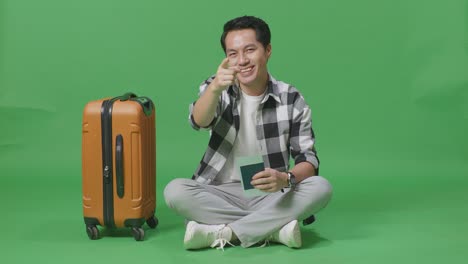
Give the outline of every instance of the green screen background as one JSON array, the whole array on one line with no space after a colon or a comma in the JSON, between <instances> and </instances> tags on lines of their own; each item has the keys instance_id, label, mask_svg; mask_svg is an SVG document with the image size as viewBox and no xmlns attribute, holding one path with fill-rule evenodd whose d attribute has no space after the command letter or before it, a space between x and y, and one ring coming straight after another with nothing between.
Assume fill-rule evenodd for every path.
<instances>
[{"instance_id":1,"label":"green screen background","mask_svg":"<svg viewBox=\"0 0 468 264\"><path fill-rule=\"evenodd\" d=\"M189 261L194 263L241 262L284 263L288 261L308 261L318 263L461 263L467 258L468 194L468 43L467 0L406 0L254 1L202 1L98 0L65 1L0 0L0 202L1 210L0 261L4 263L61 263L155 261L162 263ZM188 123L188 105L196 99L199 83L215 72L224 55L219 42L223 23L239 15L256 15L268 22L272 31L272 55L268 68L274 77L297 86L311 107L321 165L320 173L334 185L334 198L327 208L317 215L317 223L303 228L304 248L296 251L279 245L263 248L190 251L182 250L183 220L168 210L162 196L163 187L173 178L191 176L204 152L209 133L192 131ZM81 204L81 122L83 106L89 101L122 94L128 91L153 98L157 111L157 215L161 223L156 230L147 230L146 242L136 243L126 230L107 233L101 240L89 241L85 232Z\"/></svg>"}]
</instances>

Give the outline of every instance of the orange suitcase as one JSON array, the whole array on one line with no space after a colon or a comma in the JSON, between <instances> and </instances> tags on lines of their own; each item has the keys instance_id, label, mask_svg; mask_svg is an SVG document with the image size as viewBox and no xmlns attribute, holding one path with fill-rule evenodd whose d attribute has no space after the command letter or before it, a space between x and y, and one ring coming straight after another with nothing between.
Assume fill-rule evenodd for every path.
<instances>
[{"instance_id":1,"label":"orange suitcase","mask_svg":"<svg viewBox=\"0 0 468 264\"><path fill-rule=\"evenodd\" d=\"M122 96L89 102L85 107L83 115L82 132L82 172L83 210L87 233L90 239L99 239L99 231L97 225L109 228L116 228L127 227L131 229L135 240L139 241L144 240L144 232L142 225L146 222L152 229L157 226L158 220L155 216L156 198L155 114L154 103L148 97L138 97L134 94L128 93Z\"/></svg>"}]
</instances>

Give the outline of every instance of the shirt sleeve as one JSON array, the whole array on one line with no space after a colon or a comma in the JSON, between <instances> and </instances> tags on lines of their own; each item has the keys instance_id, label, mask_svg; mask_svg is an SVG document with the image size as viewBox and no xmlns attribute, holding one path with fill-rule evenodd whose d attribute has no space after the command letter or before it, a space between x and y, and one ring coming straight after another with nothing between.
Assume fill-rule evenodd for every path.
<instances>
[{"instance_id":1,"label":"shirt sleeve","mask_svg":"<svg viewBox=\"0 0 468 264\"><path fill-rule=\"evenodd\" d=\"M222 105L222 100L219 100L219 102L215 112L214 117L211 123L206 127L200 127L195 121L193 115L193 111L194 107L197 102L198 101L195 101L189 105L189 122L192 128L196 130L201 130L199 129L206 130L211 130L211 129L216 123L218 119L219 114L221 110ZM203 94L206 90L206 89L213 80L215 76L212 76L206 80L202 83L201 84L199 88L198 98L203 95Z\"/></svg>"},{"instance_id":2,"label":"shirt sleeve","mask_svg":"<svg viewBox=\"0 0 468 264\"><path fill-rule=\"evenodd\" d=\"M311 111L310 107L307 105L302 96L299 96L297 100L293 103L293 116L292 125L290 133L290 142L291 154L296 164L303 162L310 162L315 168L317 172L319 165L319 160L316 152L315 145L315 136L312 128Z\"/></svg>"}]
</instances>

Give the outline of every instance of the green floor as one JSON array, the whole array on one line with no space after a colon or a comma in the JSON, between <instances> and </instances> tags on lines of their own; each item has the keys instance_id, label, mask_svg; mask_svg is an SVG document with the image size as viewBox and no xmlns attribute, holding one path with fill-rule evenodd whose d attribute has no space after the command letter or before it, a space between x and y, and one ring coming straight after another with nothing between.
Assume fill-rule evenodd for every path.
<instances>
[{"instance_id":1,"label":"green floor","mask_svg":"<svg viewBox=\"0 0 468 264\"><path fill-rule=\"evenodd\" d=\"M350 162L339 162L336 167L325 170L334 186L334 198L327 208L318 215L316 223L302 228L303 248L296 250L280 245L273 245L263 248L227 248L224 252L213 249L194 251L185 251L182 246L184 231L182 219L168 210L162 199L162 187L166 182L160 181L158 187L158 204L157 213L160 223L155 231L145 227L147 238L142 242L136 242L126 229L114 232L104 231L105 236L97 241L90 241L85 232L81 209L81 179L79 174L41 176L27 182L22 181L21 172L11 172L10 177L2 177L0 185L3 216L1 222L3 229L0 237L1 263L130 263L134 262L175 263L233 263L290 263L294 261L318 263L465 263L468 256L468 199L467 184L468 166L460 161L438 161L439 166L430 166L431 162L414 161L400 162L402 174L394 170L382 172L392 162L372 160L365 170ZM341 168L347 168L347 173Z\"/></svg>"}]
</instances>

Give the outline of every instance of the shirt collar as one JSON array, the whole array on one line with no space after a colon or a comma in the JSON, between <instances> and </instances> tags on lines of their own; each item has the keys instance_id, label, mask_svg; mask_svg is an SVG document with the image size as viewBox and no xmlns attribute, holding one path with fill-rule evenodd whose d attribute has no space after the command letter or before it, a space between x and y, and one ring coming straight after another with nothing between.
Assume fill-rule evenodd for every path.
<instances>
[{"instance_id":1,"label":"shirt collar","mask_svg":"<svg viewBox=\"0 0 468 264\"><path fill-rule=\"evenodd\" d=\"M265 103L271 97L279 103L281 103L281 100L277 80L269 74L268 75L267 90L265 96L262 101L261 104ZM240 87L235 84L229 87L227 93L236 98L240 98Z\"/></svg>"}]
</instances>

